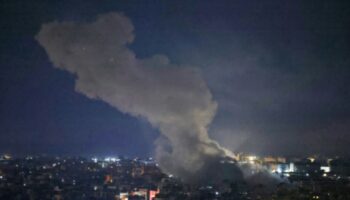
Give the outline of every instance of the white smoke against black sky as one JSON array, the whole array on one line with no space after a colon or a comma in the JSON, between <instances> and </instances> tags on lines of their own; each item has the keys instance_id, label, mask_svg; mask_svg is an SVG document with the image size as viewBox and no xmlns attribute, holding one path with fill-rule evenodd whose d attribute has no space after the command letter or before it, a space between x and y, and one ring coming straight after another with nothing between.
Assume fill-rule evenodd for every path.
<instances>
[{"instance_id":1,"label":"white smoke against black sky","mask_svg":"<svg viewBox=\"0 0 350 200\"><path fill-rule=\"evenodd\" d=\"M165 55L158 55L145 59L140 59L128 46L134 39L132 22L125 16L118 13L110 13L98 16L95 21L86 23L64 22L54 22L43 25L36 38L46 51L51 61L55 67L70 72L76 76L75 90L90 98L104 101L119 110L132 116L145 118L155 127L160 130L162 137L156 143L156 157L164 171L180 176L192 175L213 157L226 157L230 152L208 137L207 129L217 111L217 104L213 99L211 94L202 78L198 69L188 66L173 65Z\"/></svg>"}]
</instances>

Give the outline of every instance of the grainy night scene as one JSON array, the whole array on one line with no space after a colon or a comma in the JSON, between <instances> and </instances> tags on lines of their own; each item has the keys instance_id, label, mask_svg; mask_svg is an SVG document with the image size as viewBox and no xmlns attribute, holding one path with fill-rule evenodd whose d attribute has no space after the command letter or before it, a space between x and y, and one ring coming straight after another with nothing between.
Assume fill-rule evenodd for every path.
<instances>
[{"instance_id":1,"label":"grainy night scene","mask_svg":"<svg viewBox=\"0 0 350 200\"><path fill-rule=\"evenodd\" d=\"M295 1L271 0L188 1L134 0L127 1L117 0L0 0L0 199L9 200L259 200L350 200L350 2L341 0Z\"/></svg>"}]
</instances>

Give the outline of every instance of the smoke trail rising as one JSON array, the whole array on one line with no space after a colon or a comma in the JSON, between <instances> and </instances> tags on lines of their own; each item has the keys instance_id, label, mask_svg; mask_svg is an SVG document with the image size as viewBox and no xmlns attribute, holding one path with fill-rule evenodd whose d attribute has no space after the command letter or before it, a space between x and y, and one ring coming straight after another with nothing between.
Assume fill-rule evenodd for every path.
<instances>
[{"instance_id":1,"label":"smoke trail rising","mask_svg":"<svg viewBox=\"0 0 350 200\"><path fill-rule=\"evenodd\" d=\"M54 66L76 75L76 81L75 90L90 98L104 101L119 110L132 116L146 118L154 127L158 128L163 136L156 143L156 157L162 169L181 177L195 177L209 163L215 162L220 158L228 156L229 151L219 146L219 144L208 137L207 127L211 122L217 109L217 105L200 74L196 68L171 64L166 56L158 55L145 59L139 59L132 50L128 49L128 44L132 43L134 39L133 31L134 27L129 19L122 14L114 13L99 15L96 21L85 23L63 22L54 22L43 25L36 38L46 51Z\"/></svg>"}]
</instances>

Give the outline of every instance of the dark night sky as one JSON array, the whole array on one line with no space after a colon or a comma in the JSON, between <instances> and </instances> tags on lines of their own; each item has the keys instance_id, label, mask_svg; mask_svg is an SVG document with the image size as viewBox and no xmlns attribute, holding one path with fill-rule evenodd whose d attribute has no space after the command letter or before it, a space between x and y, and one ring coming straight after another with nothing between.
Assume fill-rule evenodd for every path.
<instances>
[{"instance_id":1,"label":"dark night sky","mask_svg":"<svg viewBox=\"0 0 350 200\"><path fill-rule=\"evenodd\" d=\"M92 100L74 91L74 76L63 71L53 68L44 50L33 37L39 32L42 24L54 21L90 21L100 14L114 11L123 13L130 18L135 28L135 40L130 47L141 59L159 53L167 55L173 63L189 64L199 67L219 107L217 114L209 130L210 135L231 150L246 151L265 154L311 154L315 153L344 155L350 153L350 3L346 1L225 1L145 1L87 0L67 1L63 0L51 1L31 1L1 0L0 9L0 68L0 152L7 152L16 154L37 153L62 154L118 154L144 156L152 154L154 140L160 134L145 121L120 112L102 101Z\"/></svg>"}]
</instances>

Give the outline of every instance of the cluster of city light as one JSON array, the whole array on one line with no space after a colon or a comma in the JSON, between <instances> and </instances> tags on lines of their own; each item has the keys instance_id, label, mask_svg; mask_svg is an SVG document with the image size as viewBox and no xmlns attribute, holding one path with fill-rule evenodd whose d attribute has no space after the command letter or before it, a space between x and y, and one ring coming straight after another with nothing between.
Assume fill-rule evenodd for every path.
<instances>
[{"instance_id":1,"label":"cluster of city light","mask_svg":"<svg viewBox=\"0 0 350 200\"><path fill-rule=\"evenodd\" d=\"M240 154L238 157L238 163L243 164L249 164L253 169L258 171L262 169L266 169L272 173L275 173L284 176L288 177L292 174L297 172L301 172L302 171L298 170L294 163L295 162L288 162L286 158L282 157L275 157L271 156L263 157L259 157L255 155L250 155ZM320 171L318 172L322 172L322 177L326 177L331 173L331 169L329 165L329 160L327 160L328 165L321 165L320 168L316 169L315 168L315 172ZM308 157L309 162L313 163L316 162L316 158L312 157ZM309 173L305 173L306 178L307 177L311 176L310 175Z\"/></svg>"},{"instance_id":2,"label":"cluster of city light","mask_svg":"<svg viewBox=\"0 0 350 200\"><path fill-rule=\"evenodd\" d=\"M96 163L100 161L109 162L119 162L120 160L121 159L117 157L113 157L109 156L107 157L103 158L105 159L100 159L96 157L91 158L92 161Z\"/></svg>"},{"instance_id":3,"label":"cluster of city light","mask_svg":"<svg viewBox=\"0 0 350 200\"><path fill-rule=\"evenodd\" d=\"M254 163L257 159L257 157L255 156L248 156L248 160L250 164L254 164Z\"/></svg>"},{"instance_id":4,"label":"cluster of city light","mask_svg":"<svg viewBox=\"0 0 350 200\"><path fill-rule=\"evenodd\" d=\"M104 160L104 161L109 162L118 162L121 160L117 157L106 157Z\"/></svg>"}]
</instances>

